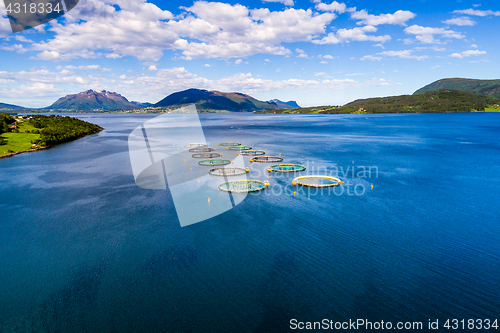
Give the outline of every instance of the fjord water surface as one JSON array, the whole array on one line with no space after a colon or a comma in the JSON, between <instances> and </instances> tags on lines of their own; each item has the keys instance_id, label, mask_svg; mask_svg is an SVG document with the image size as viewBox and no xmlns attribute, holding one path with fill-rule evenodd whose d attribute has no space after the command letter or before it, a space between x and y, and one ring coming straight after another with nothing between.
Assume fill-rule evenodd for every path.
<instances>
[{"instance_id":1,"label":"fjord water surface","mask_svg":"<svg viewBox=\"0 0 500 333\"><path fill-rule=\"evenodd\" d=\"M155 115L133 114L77 114L78 118L102 125L106 131L48 150L0 159L0 332L28 331L51 332L279 332L289 330L291 318L303 321L365 319L376 321L423 321L453 318L495 318L500 310L500 204L500 113L462 114L329 115L201 114L205 135L219 141L243 141L271 155L281 154L285 162L306 164L308 173L340 171L339 176L345 183L334 192L278 192L292 181L293 175L270 175L271 187L258 195L250 195L237 207L209 220L181 228L168 190L145 190L135 185L127 148L128 133ZM361 166L372 168L371 176L356 173Z\"/></svg>"}]
</instances>

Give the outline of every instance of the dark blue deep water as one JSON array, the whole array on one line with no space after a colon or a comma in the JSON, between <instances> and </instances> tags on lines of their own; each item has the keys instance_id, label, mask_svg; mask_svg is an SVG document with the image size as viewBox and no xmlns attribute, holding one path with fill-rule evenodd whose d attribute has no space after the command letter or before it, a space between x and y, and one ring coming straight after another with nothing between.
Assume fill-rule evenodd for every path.
<instances>
[{"instance_id":1,"label":"dark blue deep water","mask_svg":"<svg viewBox=\"0 0 500 333\"><path fill-rule=\"evenodd\" d=\"M288 332L291 318L303 321L365 319L375 321L418 321L500 317L500 113L465 114L341 115L261 115L247 114L201 115L206 135L219 133L283 156L286 162L307 163L309 173L319 166L328 171L372 166L371 177L349 173L338 175L346 182L334 192L273 194L270 190L249 196L237 207L209 220L180 228L169 191L141 189L135 185L127 148L127 136L137 126L156 115L82 114L77 117L106 127L103 132L47 150L0 160L0 332ZM293 177L269 178L272 185L288 185Z\"/></svg>"}]
</instances>

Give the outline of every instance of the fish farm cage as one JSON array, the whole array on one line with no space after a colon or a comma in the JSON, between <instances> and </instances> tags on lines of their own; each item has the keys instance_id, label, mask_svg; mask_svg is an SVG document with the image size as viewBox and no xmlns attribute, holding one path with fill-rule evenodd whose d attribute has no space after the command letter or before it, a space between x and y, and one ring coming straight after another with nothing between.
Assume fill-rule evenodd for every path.
<instances>
[{"instance_id":1,"label":"fish farm cage","mask_svg":"<svg viewBox=\"0 0 500 333\"><path fill-rule=\"evenodd\" d=\"M207 166L222 166L226 165L231 164L231 161L226 159L209 159L207 160L203 160L197 163L200 165Z\"/></svg>"},{"instance_id":2,"label":"fish farm cage","mask_svg":"<svg viewBox=\"0 0 500 333\"><path fill-rule=\"evenodd\" d=\"M223 167L219 168L216 168L209 170L209 174L216 176L232 176L241 175L246 173L250 171L249 169L246 169L238 167Z\"/></svg>"},{"instance_id":3,"label":"fish farm cage","mask_svg":"<svg viewBox=\"0 0 500 333\"><path fill-rule=\"evenodd\" d=\"M223 191L239 193L252 192L263 190L269 186L269 182L264 182L256 180L234 180L236 181L231 181L223 183L219 185L219 189Z\"/></svg>"},{"instance_id":4,"label":"fish farm cage","mask_svg":"<svg viewBox=\"0 0 500 333\"><path fill-rule=\"evenodd\" d=\"M320 188L337 186L343 183L341 180L335 177L328 176L314 175L310 175L306 176L296 177L292 182L292 185L299 185L303 186Z\"/></svg>"},{"instance_id":5,"label":"fish farm cage","mask_svg":"<svg viewBox=\"0 0 500 333\"><path fill-rule=\"evenodd\" d=\"M242 155L247 156L257 156L264 155L265 153L265 151L259 150L243 150L239 153Z\"/></svg>"},{"instance_id":6,"label":"fish farm cage","mask_svg":"<svg viewBox=\"0 0 500 333\"><path fill-rule=\"evenodd\" d=\"M278 156L254 156L250 161L250 162L263 163L275 163L283 161L283 158Z\"/></svg>"},{"instance_id":7,"label":"fish farm cage","mask_svg":"<svg viewBox=\"0 0 500 333\"><path fill-rule=\"evenodd\" d=\"M234 142L222 142L224 143L219 143L218 146L240 146L241 144L242 143Z\"/></svg>"},{"instance_id":8,"label":"fish farm cage","mask_svg":"<svg viewBox=\"0 0 500 333\"><path fill-rule=\"evenodd\" d=\"M191 148L198 147L208 147L208 144L198 143L191 143L184 146L185 147Z\"/></svg>"},{"instance_id":9,"label":"fish farm cage","mask_svg":"<svg viewBox=\"0 0 500 333\"><path fill-rule=\"evenodd\" d=\"M300 172L306 170L306 169L307 168L302 165L294 164L275 164L277 165L273 165L268 168L268 172L285 172L283 173L290 172Z\"/></svg>"},{"instance_id":10,"label":"fish farm cage","mask_svg":"<svg viewBox=\"0 0 500 333\"><path fill-rule=\"evenodd\" d=\"M250 150L253 148L250 146L244 146L240 145L238 146L231 146L227 149L232 150L239 150L241 151L246 150Z\"/></svg>"},{"instance_id":11,"label":"fish farm cage","mask_svg":"<svg viewBox=\"0 0 500 333\"><path fill-rule=\"evenodd\" d=\"M213 152L202 152L191 155L194 158L208 158L206 159L216 158L221 156L221 154Z\"/></svg>"},{"instance_id":12,"label":"fish farm cage","mask_svg":"<svg viewBox=\"0 0 500 333\"><path fill-rule=\"evenodd\" d=\"M215 150L216 149L206 146L199 146L201 147L197 147L189 149L189 152L211 152Z\"/></svg>"}]
</instances>

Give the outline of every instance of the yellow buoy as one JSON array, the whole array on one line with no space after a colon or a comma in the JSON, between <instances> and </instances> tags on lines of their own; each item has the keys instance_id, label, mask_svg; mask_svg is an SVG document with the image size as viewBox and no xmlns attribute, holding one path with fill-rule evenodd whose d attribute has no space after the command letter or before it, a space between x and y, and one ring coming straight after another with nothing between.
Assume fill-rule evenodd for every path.
<instances>
[{"instance_id":1,"label":"yellow buoy","mask_svg":"<svg viewBox=\"0 0 500 333\"><path fill-rule=\"evenodd\" d=\"M373 184L371 184L371 188L373 191Z\"/></svg>"},{"instance_id":2,"label":"yellow buoy","mask_svg":"<svg viewBox=\"0 0 500 333\"><path fill-rule=\"evenodd\" d=\"M208 197L208 203L210 203L210 197Z\"/></svg>"},{"instance_id":3,"label":"yellow buoy","mask_svg":"<svg viewBox=\"0 0 500 333\"><path fill-rule=\"evenodd\" d=\"M198 183L200 183L200 180L198 180Z\"/></svg>"},{"instance_id":4,"label":"yellow buoy","mask_svg":"<svg viewBox=\"0 0 500 333\"><path fill-rule=\"evenodd\" d=\"M189 169L192 170L192 168Z\"/></svg>"},{"instance_id":5,"label":"yellow buoy","mask_svg":"<svg viewBox=\"0 0 500 333\"><path fill-rule=\"evenodd\" d=\"M294 192L294 195L296 195L296 192Z\"/></svg>"}]
</instances>

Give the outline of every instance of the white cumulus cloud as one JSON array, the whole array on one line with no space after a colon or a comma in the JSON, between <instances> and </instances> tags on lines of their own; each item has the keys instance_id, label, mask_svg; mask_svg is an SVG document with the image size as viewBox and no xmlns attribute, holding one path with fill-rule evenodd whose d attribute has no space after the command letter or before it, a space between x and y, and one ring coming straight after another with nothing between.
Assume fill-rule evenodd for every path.
<instances>
[{"instance_id":1,"label":"white cumulus cloud","mask_svg":"<svg viewBox=\"0 0 500 333\"><path fill-rule=\"evenodd\" d=\"M367 26L363 27L357 27L350 29L339 29L334 33L330 33L325 37L320 40L313 40L312 42L316 44L335 44L353 41L365 41L386 42L392 38L388 35L379 36L369 35L366 34L369 33L376 32L377 28L373 26Z\"/></svg>"},{"instance_id":2,"label":"white cumulus cloud","mask_svg":"<svg viewBox=\"0 0 500 333\"><path fill-rule=\"evenodd\" d=\"M486 51L472 50L468 50L460 53L454 53L450 55L450 57L459 58L461 59L465 57L475 56L487 54L487 52Z\"/></svg>"},{"instance_id":3,"label":"white cumulus cloud","mask_svg":"<svg viewBox=\"0 0 500 333\"><path fill-rule=\"evenodd\" d=\"M400 51L386 51L378 53L376 54L378 55L390 57L396 57L404 59L411 59L422 60L428 58L428 56L424 55L422 56L418 56L413 54L413 50L402 50Z\"/></svg>"},{"instance_id":4,"label":"white cumulus cloud","mask_svg":"<svg viewBox=\"0 0 500 333\"><path fill-rule=\"evenodd\" d=\"M421 42L427 44L436 43L440 43L440 39L435 39L434 36L437 35L446 38L462 39L466 37L462 33L456 32L452 30L448 30L443 28L439 28L425 27L417 25L413 25L405 29L405 33L416 35L416 39Z\"/></svg>"},{"instance_id":5,"label":"white cumulus cloud","mask_svg":"<svg viewBox=\"0 0 500 333\"><path fill-rule=\"evenodd\" d=\"M374 26L384 24L402 25L405 26L407 21L414 18L417 15L409 11L398 10L393 14L386 14L374 15L370 14L365 10L361 10L352 13L351 16L352 19L361 20L356 24L361 25L367 25Z\"/></svg>"},{"instance_id":6,"label":"white cumulus cloud","mask_svg":"<svg viewBox=\"0 0 500 333\"><path fill-rule=\"evenodd\" d=\"M442 22L449 25L468 26L473 26L477 23L468 17L459 17L457 18L452 18Z\"/></svg>"},{"instance_id":7,"label":"white cumulus cloud","mask_svg":"<svg viewBox=\"0 0 500 333\"><path fill-rule=\"evenodd\" d=\"M345 3L340 3L336 1L333 1L333 2L329 4L321 3L316 4L316 9L323 11L336 12L340 14L346 12L347 7Z\"/></svg>"},{"instance_id":8,"label":"white cumulus cloud","mask_svg":"<svg viewBox=\"0 0 500 333\"><path fill-rule=\"evenodd\" d=\"M468 9L464 9L466 10L457 10L453 11L453 13L458 14L462 14L467 15L484 17L489 16L500 16L500 11L484 10Z\"/></svg>"}]
</instances>

